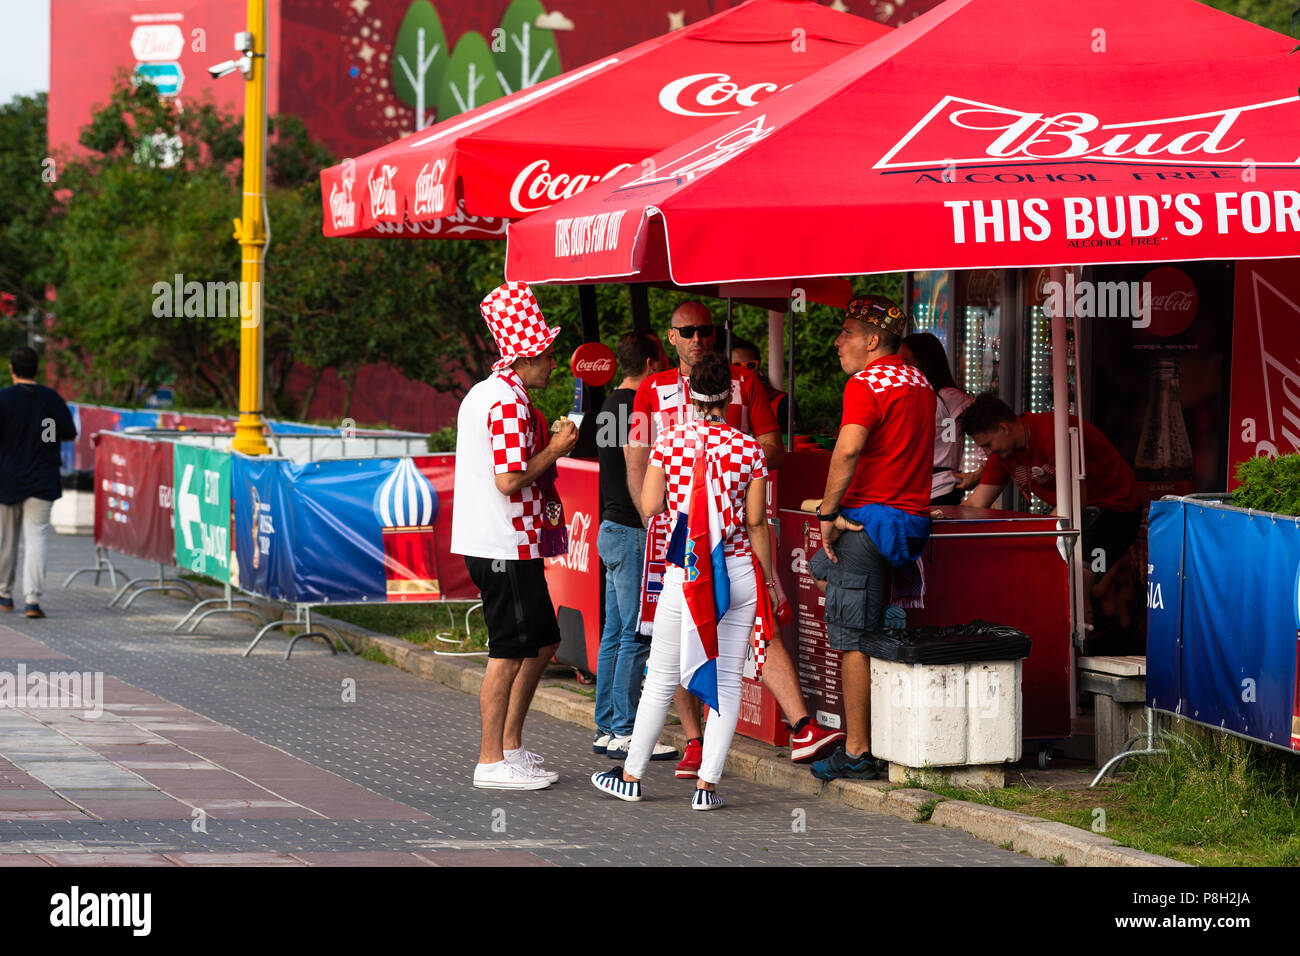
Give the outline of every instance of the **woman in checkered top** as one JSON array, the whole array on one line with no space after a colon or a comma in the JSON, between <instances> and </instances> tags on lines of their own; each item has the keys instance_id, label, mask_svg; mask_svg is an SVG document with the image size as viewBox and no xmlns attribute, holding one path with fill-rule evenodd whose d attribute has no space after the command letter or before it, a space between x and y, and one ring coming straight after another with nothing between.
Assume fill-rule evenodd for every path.
<instances>
[{"instance_id":1,"label":"woman in checkered top","mask_svg":"<svg viewBox=\"0 0 1300 956\"><path fill-rule=\"evenodd\" d=\"M715 790L739 716L742 671L754 623L760 587L774 588L769 530L766 518L766 463L758 441L727 424L724 415L731 388L730 366L722 356L709 353L693 367L689 386L697 417L661 434L650 456L640 504L650 516L667 510L677 516L673 540L686 539L685 524L693 471L697 458L704 453L715 468L715 502L723 530L724 554L730 586L730 605L717 625L718 647L716 670L718 708L708 719L703 742L703 755L691 808L706 811L723 805ZM682 652L685 571L672 545L657 607L647 674L625 767L592 775L593 785L627 802L641 800L641 779L665 721L668 706L681 679L680 658Z\"/></svg>"}]
</instances>

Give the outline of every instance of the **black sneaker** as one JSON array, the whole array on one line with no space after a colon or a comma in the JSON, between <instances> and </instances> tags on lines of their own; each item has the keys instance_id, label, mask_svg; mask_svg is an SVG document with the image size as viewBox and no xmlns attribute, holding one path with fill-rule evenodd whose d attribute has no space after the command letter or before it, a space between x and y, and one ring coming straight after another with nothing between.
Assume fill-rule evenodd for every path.
<instances>
[{"instance_id":1,"label":"black sneaker","mask_svg":"<svg viewBox=\"0 0 1300 956\"><path fill-rule=\"evenodd\" d=\"M41 609L38 604L25 604L25 617L33 619L37 619L46 617L45 613Z\"/></svg>"},{"instance_id":2,"label":"black sneaker","mask_svg":"<svg viewBox=\"0 0 1300 956\"><path fill-rule=\"evenodd\" d=\"M12 612L14 609L14 603L12 598L0 598L0 612Z\"/></svg>"},{"instance_id":3,"label":"black sneaker","mask_svg":"<svg viewBox=\"0 0 1300 956\"><path fill-rule=\"evenodd\" d=\"M867 780L876 779L879 775L875 766L875 759L869 752L850 760L844 747L840 746L826 759L814 762L811 766L812 773L817 778L828 781L842 778L846 779Z\"/></svg>"}]
</instances>

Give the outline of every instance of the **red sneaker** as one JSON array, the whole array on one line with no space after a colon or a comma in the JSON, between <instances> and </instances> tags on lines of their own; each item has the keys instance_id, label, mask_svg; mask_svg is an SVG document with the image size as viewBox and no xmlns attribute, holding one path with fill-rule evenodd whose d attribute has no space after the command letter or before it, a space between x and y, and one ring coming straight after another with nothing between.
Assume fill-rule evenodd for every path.
<instances>
[{"instance_id":1,"label":"red sneaker","mask_svg":"<svg viewBox=\"0 0 1300 956\"><path fill-rule=\"evenodd\" d=\"M846 733L842 731L827 730L814 721L809 721L797 736L792 735L790 741L792 762L803 763L811 761L819 755L831 749L837 744L846 739Z\"/></svg>"},{"instance_id":2,"label":"red sneaker","mask_svg":"<svg viewBox=\"0 0 1300 956\"><path fill-rule=\"evenodd\" d=\"M686 745L683 759L679 763L676 768L676 778L697 778L702 762L702 742L697 739L690 739Z\"/></svg>"}]
</instances>

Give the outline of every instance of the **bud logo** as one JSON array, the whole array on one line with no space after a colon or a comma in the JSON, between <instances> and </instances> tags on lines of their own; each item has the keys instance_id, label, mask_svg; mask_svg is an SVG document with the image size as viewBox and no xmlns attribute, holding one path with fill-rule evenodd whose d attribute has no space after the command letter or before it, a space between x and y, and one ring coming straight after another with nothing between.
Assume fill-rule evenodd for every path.
<instances>
[{"instance_id":1,"label":"bud logo","mask_svg":"<svg viewBox=\"0 0 1300 956\"><path fill-rule=\"evenodd\" d=\"M926 167L994 160L1039 162L1083 158L1114 162L1223 164L1244 161L1244 155L1229 160L1226 154L1238 152L1245 146L1252 119L1266 111L1296 103L1299 96L1193 115L1107 124L1095 114L1072 110L1054 115L1022 111L947 95L875 164L875 168ZM1296 164L1296 156L1277 161L1259 161L1259 165Z\"/></svg>"},{"instance_id":2,"label":"bud logo","mask_svg":"<svg viewBox=\"0 0 1300 956\"><path fill-rule=\"evenodd\" d=\"M514 180L510 190L510 202L512 207L520 213L527 213L541 210L581 192L593 184L609 178L630 167L628 163L618 164L602 175L550 173L550 160L541 159L534 162L523 168Z\"/></svg>"},{"instance_id":3,"label":"bud logo","mask_svg":"<svg viewBox=\"0 0 1300 956\"><path fill-rule=\"evenodd\" d=\"M658 166L652 165L646 174L619 187L619 190L633 189L664 182L685 182L724 164L775 132L775 127L767 125L768 115L762 114L741 126L729 131L685 154Z\"/></svg>"},{"instance_id":4,"label":"bud logo","mask_svg":"<svg viewBox=\"0 0 1300 956\"><path fill-rule=\"evenodd\" d=\"M413 215L433 216L441 213L444 204L445 190L442 179L447 167L446 159L439 159L430 167L427 163L422 167L416 183Z\"/></svg>"},{"instance_id":5,"label":"bud logo","mask_svg":"<svg viewBox=\"0 0 1300 956\"><path fill-rule=\"evenodd\" d=\"M185 50L185 38L180 28L174 24L152 24L136 26L130 40L133 56L141 63L177 61Z\"/></svg>"},{"instance_id":6,"label":"bud logo","mask_svg":"<svg viewBox=\"0 0 1300 956\"><path fill-rule=\"evenodd\" d=\"M397 172L397 167L385 164L370 174L368 181L371 215L375 218L382 216L396 216L397 212L396 193L392 183L392 177Z\"/></svg>"},{"instance_id":7,"label":"bud logo","mask_svg":"<svg viewBox=\"0 0 1300 956\"><path fill-rule=\"evenodd\" d=\"M759 98L785 88L769 82L759 82L742 88L725 73L701 73L682 77L667 84L660 91L658 101L662 108L671 113L684 116L714 117L739 114L744 108L756 105ZM738 109L721 109L734 103Z\"/></svg>"},{"instance_id":8,"label":"bud logo","mask_svg":"<svg viewBox=\"0 0 1300 956\"><path fill-rule=\"evenodd\" d=\"M352 198L352 190L355 183L355 164L350 160L343 165L340 181L341 189L336 185L332 186L329 199L332 220L334 229L355 228L355 204Z\"/></svg>"}]
</instances>

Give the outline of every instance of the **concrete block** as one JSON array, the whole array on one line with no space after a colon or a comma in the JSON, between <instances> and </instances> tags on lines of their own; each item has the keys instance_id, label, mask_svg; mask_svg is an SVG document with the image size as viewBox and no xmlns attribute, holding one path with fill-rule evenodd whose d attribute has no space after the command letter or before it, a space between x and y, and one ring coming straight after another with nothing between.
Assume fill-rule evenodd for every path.
<instances>
[{"instance_id":1,"label":"concrete block","mask_svg":"<svg viewBox=\"0 0 1300 956\"><path fill-rule=\"evenodd\" d=\"M1088 855L1100 848L1114 847L1116 843L1112 839L1062 823L1044 820L1022 823L1013 839L1013 847L1041 859L1052 860L1062 857L1067 866L1087 866Z\"/></svg>"},{"instance_id":2,"label":"concrete block","mask_svg":"<svg viewBox=\"0 0 1300 956\"><path fill-rule=\"evenodd\" d=\"M887 791L881 805L882 812L910 821L915 820L926 806L943 800L942 796L923 789L910 788ZM832 785L842 782L836 780Z\"/></svg>"},{"instance_id":3,"label":"concrete block","mask_svg":"<svg viewBox=\"0 0 1300 956\"><path fill-rule=\"evenodd\" d=\"M872 659L872 750L876 757L908 767L937 767L994 764L1018 760L1021 755L1022 702L1020 661L973 662L952 664L907 664Z\"/></svg>"},{"instance_id":4,"label":"concrete block","mask_svg":"<svg viewBox=\"0 0 1300 956\"><path fill-rule=\"evenodd\" d=\"M88 535L94 532L94 493L83 491L65 491L53 502L50 519L56 533L74 535Z\"/></svg>"},{"instance_id":5,"label":"concrete block","mask_svg":"<svg viewBox=\"0 0 1300 956\"><path fill-rule=\"evenodd\" d=\"M1190 867L1190 864L1124 846L1115 845L1107 847L1097 846L1087 854L1085 866L1155 867Z\"/></svg>"},{"instance_id":6,"label":"concrete block","mask_svg":"<svg viewBox=\"0 0 1300 956\"><path fill-rule=\"evenodd\" d=\"M936 825L959 829L985 841L999 845L1014 841L1021 825L1037 821L1036 817L1009 810L986 806L967 801L947 800L935 807L930 822Z\"/></svg>"},{"instance_id":7,"label":"concrete block","mask_svg":"<svg viewBox=\"0 0 1300 956\"><path fill-rule=\"evenodd\" d=\"M983 789L1002 788L1006 786L1006 774L1003 765L964 766L956 767L929 767L915 768L890 763L888 779L891 784L912 783L925 787L944 784L952 786Z\"/></svg>"}]
</instances>

